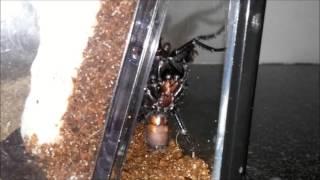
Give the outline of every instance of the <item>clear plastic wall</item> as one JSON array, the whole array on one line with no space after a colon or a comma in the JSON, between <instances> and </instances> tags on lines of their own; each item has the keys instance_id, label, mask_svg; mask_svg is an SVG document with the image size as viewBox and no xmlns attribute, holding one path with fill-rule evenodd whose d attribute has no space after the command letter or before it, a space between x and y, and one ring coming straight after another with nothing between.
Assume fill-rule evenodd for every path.
<instances>
[{"instance_id":1,"label":"clear plastic wall","mask_svg":"<svg viewBox=\"0 0 320 180\"><path fill-rule=\"evenodd\" d=\"M218 177L217 173L222 156L223 142L225 123L225 106L233 61L237 16L240 6L238 1L208 0L204 1L130 0L103 0L93 1L1 1L1 179L172 179L211 179Z\"/></svg>"}]
</instances>

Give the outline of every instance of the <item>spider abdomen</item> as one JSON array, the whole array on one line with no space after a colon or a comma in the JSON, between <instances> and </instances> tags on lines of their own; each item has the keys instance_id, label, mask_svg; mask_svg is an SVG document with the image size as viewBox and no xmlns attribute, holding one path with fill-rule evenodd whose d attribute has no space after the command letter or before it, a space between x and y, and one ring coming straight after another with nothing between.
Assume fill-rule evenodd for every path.
<instances>
[{"instance_id":1,"label":"spider abdomen","mask_svg":"<svg viewBox=\"0 0 320 180\"><path fill-rule=\"evenodd\" d=\"M165 114L162 114L158 113L160 114L155 114L150 116L148 119L148 123L146 127L146 141L149 146L156 149L160 149L166 146L167 146L169 138L169 131L168 120Z\"/></svg>"}]
</instances>

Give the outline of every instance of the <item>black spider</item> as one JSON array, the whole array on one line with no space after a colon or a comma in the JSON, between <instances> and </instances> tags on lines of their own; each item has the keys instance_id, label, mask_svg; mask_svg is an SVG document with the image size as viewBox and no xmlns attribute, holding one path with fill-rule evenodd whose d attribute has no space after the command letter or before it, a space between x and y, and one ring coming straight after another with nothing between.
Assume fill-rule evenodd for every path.
<instances>
[{"instance_id":1,"label":"black spider","mask_svg":"<svg viewBox=\"0 0 320 180\"><path fill-rule=\"evenodd\" d=\"M141 110L140 111L140 119L146 120L146 140L149 145L155 148L163 147L167 145L168 141L168 127L167 123L169 119L175 119L179 127L179 131L176 136L182 135L182 142L179 144L188 144L192 153L196 150L195 144L179 114L179 106L185 90L186 89L189 72L189 68L188 63L193 62L195 54L197 56L196 46L197 46L211 52L220 52L225 51L225 48L215 48L205 44L200 40L208 40L214 38L224 30L224 26L220 30L213 34L199 36L186 43L179 48L172 50L170 43L166 43L162 44L161 40L160 40L158 49L156 53L155 58L145 92Z\"/></svg>"}]
</instances>

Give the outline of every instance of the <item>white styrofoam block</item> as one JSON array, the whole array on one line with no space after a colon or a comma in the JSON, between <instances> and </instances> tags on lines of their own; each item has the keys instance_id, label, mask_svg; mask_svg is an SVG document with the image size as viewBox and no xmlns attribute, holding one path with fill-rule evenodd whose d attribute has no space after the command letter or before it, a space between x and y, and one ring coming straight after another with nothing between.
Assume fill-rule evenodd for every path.
<instances>
[{"instance_id":1,"label":"white styrofoam block","mask_svg":"<svg viewBox=\"0 0 320 180\"><path fill-rule=\"evenodd\" d=\"M87 45L88 38L93 35L93 30L96 23L96 16L100 7L100 1L33 1L32 4L36 9L38 17L38 23L40 30L40 43L37 55L31 67L31 84L30 93L26 101L24 111L21 120L21 133L24 138L36 135L39 144L59 142L60 136L60 128L63 123L62 118L68 106L68 99L72 93L73 87L72 77L75 77L83 59L82 55L83 51Z\"/></svg>"}]
</instances>

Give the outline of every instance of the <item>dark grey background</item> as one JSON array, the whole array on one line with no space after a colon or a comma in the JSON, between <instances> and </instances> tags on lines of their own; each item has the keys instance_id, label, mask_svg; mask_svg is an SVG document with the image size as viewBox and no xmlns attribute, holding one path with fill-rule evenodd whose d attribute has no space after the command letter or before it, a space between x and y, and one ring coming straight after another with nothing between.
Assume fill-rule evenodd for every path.
<instances>
[{"instance_id":1,"label":"dark grey background","mask_svg":"<svg viewBox=\"0 0 320 180\"><path fill-rule=\"evenodd\" d=\"M258 71L257 83L254 106L249 149L248 154L247 179L271 179L275 180L286 179L301 179L306 180L315 179L320 179L320 128L319 111L320 107L319 84L319 65L286 65L274 64L272 65L260 65ZM201 156L208 161L212 160L212 155L214 151L213 143L215 134L216 120L218 117L221 77L222 66L216 65L192 65L188 93L185 98L182 108L183 116L189 129L200 145L201 149Z\"/></svg>"}]
</instances>

